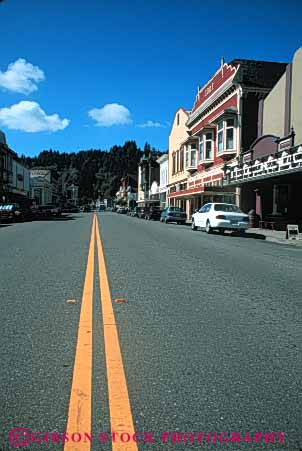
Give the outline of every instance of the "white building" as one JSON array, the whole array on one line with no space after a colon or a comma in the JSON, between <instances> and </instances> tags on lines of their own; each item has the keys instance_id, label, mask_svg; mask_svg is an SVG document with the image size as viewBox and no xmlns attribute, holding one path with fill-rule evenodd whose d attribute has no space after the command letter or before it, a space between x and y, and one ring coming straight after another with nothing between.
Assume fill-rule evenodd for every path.
<instances>
[{"instance_id":1,"label":"white building","mask_svg":"<svg viewBox=\"0 0 302 451\"><path fill-rule=\"evenodd\" d=\"M30 171L31 187L31 198L35 200L36 204L43 206L49 204L57 204L58 200L58 183L57 176L53 173L51 169L33 169Z\"/></svg>"},{"instance_id":2,"label":"white building","mask_svg":"<svg viewBox=\"0 0 302 451\"><path fill-rule=\"evenodd\" d=\"M164 155L157 159L157 162L160 166L160 181L159 186L160 204L160 208L163 209L167 206L167 202L168 180L168 154L164 154Z\"/></svg>"}]
</instances>

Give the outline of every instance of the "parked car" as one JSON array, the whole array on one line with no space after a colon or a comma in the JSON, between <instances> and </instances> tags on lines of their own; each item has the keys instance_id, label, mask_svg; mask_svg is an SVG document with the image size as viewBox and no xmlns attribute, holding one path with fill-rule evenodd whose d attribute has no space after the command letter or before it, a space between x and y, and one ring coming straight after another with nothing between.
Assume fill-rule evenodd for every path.
<instances>
[{"instance_id":1,"label":"parked car","mask_svg":"<svg viewBox=\"0 0 302 451\"><path fill-rule=\"evenodd\" d=\"M54 204L46 204L48 205L39 206L39 210L46 216L60 216L62 211L60 207Z\"/></svg>"},{"instance_id":2,"label":"parked car","mask_svg":"<svg viewBox=\"0 0 302 451\"><path fill-rule=\"evenodd\" d=\"M99 207L99 211L105 211L106 209L106 208L105 204L101 204Z\"/></svg>"},{"instance_id":3,"label":"parked car","mask_svg":"<svg viewBox=\"0 0 302 451\"><path fill-rule=\"evenodd\" d=\"M145 219L150 220L160 220L162 211L159 206L153 206L155 207L150 207L149 211L146 211L145 218Z\"/></svg>"},{"instance_id":4,"label":"parked car","mask_svg":"<svg viewBox=\"0 0 302 451\"><path fill-rule=\"evenodd\" d=\"M177 207L166 207L162 212L160 217L160 221L163 222L167 223L171 222L175 222L178 224L184 224L186 221L186 215L185 211L181 208Z\"/></svg>"},{"instance_id":5,"label":"parked car","mask_svg":"<svg viewBox=\"0 0 302 451\"><path fill-rule=\"evenodd\" d=\"M210 233L215 229L222 233L226 230L233 230L244 232L249 226L249 216L241 211L235 204L219 203L207 203L192 215L192 230L196 230L198 226L203 229L208 233Z\"/></svg>"},{"instance_id":6,"label":"parked car","mask_svg":"<svg viewBox=\"0 0 302 451\"><path fill-rule=\"evenodd\" d=\"M80 212L80 208L76 206L72 205L68 206L66 206L61 209L62 213L76 213Z\"/></svg>"},{"instance_id":7,"label":"parked car","mask_svg":"<svg viewBox=\"0 0 302 451\"><path fill-rule=\"evenodd\" d=\"M83 206L81 211L84 212L91 212L91 207L88 205L84 205L86 206Z\"/></svg>"},{"instance_id":8,"label":"parked car","mask_svg":"<svg viewBox=\"0 0 302 451\"><path fill-rule=\"evenodd\" d=\"M0 206L0 222L22 222L26 220L31 220L32 218L32 214L30 208L25 207L18 204L6 204Z\"/></svg>"},{"instance_id":9,"label":"parked car","mask_svg":"<svg viewBox=\"0 0 302 451\"><path fill-rule=\"evenodd\" d=\"M127 212L127 208L123 207L118 207L117 212L118 213L122 214L126 214Z\"/></svg>"},{"instance_id":10,"label":"parked car","mask_svg":"<svg viewBox=\"0 0 302 451\"><path fill-rule=\"evenodd\" d=\"M130 214L131 217L138 217L139 208L141 207L136 207L133 209L132 210Z\"/></svg>"}]
</instances>

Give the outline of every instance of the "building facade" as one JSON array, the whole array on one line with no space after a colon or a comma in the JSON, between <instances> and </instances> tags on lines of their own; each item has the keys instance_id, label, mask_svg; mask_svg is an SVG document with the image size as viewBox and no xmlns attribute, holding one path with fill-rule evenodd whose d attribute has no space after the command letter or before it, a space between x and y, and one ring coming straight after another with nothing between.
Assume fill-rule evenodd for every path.
<instances>
[{"instance_id":1,"label":"building facade","mask_svg":"<svg viewBox=\"0 0 302 451\"><path fill-rule=\"evenodd\" d=\"M0 131L0 203L12 203L29 204L30 192L30 171L21 161L18 156L7 144L5 134Z\"/></svg>"},{"instance_id":2,"label":"building facade","mask_svg":"<svg viewBox=\"0 0 302 451\"><path fill-rule=\"evenodd\" d=\"M160 198L160 208L163 209L167 206L167 202L168 180L168 175L169 167L168 163L169 159L168 158L168 154L165 154L161 156L161 157L157 159L157 163L159 164L160 170L159 194Z\"/></svg>"},{"instance_id":3,"label":"building facade","mask_svg":"<svg viewBox=\"0 0 302 451\"><path fill-rule=\"evenodd\" d=\"M302 48L296 51L292 62L287 65L285 71L268 96L259 103L258 135L248 148L240 154L237 160L228 165L225 169L225 186L241 187L241 206L244 211L254 210L261 220L269 221L277 228L284 229L288 223L302 225L302 205L301 201L302 179Z\"/></svg>"},{"instance_id":4,"label":"building facade","mask_svg":"<svg viewBox=\"0 0 302 451\"><path fill-rule=\"evenodd\" d=\"M124 205L128 207L129 208L134 208L136 204L137 198L137 178L133 175L128 175L121 178L121 184L119 190L116 194L116 196L117 204Z\"/></svg>"},{"instance_id":5,"label":"building facade","mask_svg":"<svg viewBox=\"0 0 302 451\"><path fill-rule=\"evenodd\" d=\"M58 179L59 177L56 169L52 168L40 167L42 168L35 168L30 171L31 189L31 197L34 201L36 205L45 206L43 205L53 204L57 205L59 201L58 186Z\"/></svg>"},{"instance_id":6,"label":"building facade","mask_svg":"<svg viewBox=\"0 0 302 451\"><path fill-rule=\"evenodd\" d=\"M160 178L159 165L156 160L158 159L150 153L145 151L143 157L142 157L138 166L138 193L137 206L142 207L159 206L159 184Z\"/></svg>"},{"instance_id":7,"label":"building facade","mask_svg":"<svg viewBox=\"0 0 302 451\"><path fill-rule=\"evenodd\" d=\"M241 153L242 149L248 149L257 136L259 102L265 98L284 73L286 69L286 64L248 60L235 59L228 64L222 60L219 69L202 88L198 88L197 95L192 109L185 124L187 128L187 137L181 144L180 148L181 162L184 155L183 173L188 175L180 181L180 186L174 192L170 189L169 195L170 203L177 203L186 208L188 216L202 205L208 202L221 202L240 203L240 190L235 186L223 184L224 170L225 165L234 160ZM183 169L181 163L179 168L176 163L175 168Z\"/></svg>"},{"instance_id":8,"label":"building facade","mask_svg":"<svg viewBox=\"0 0 302 451\"><path fill-rule=\"evenodd\" d=\"M188 111L181 107L176 111L169 137L168 168L168 190L167 197L169 206L175 206L186 209L186 200L180 196L178 196L178 193L187 187L187 180L189 175L188 168L191 164L195 166L195 160L196 154L194 151L191 153L186 155L189 159L185 162L184 144L188 137L188 130L187 123L190 111ZM191 148L189 145L187 149Z\"/></svg>"}]
</instances>

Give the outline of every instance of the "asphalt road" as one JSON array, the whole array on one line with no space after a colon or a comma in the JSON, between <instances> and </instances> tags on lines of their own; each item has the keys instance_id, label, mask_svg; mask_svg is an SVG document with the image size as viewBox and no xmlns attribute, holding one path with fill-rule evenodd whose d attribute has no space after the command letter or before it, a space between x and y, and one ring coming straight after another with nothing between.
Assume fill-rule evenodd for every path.
<instances>
[{"instance_id":1,"label":"asphalt road","mask_svg":"<svg viewBox=\"0 0 302 451\"><path fill-rule=\"evenodd\" d=\"M189 227L142 220L108 212L98 214L112 301L120 297L127 299L125 303L113 303L135 431L150 433L155 442L139 443L138 450L184 449L279 450L301 451L302 447L301 419L301 333L302 249L253 239L191 231ZM19 426L34 432L64 432L66 427L84 281L93 215L88 213L55 220L0 226L1 371L0 451L16 449L9 440L10 431ZM109 406L99 282L97 256L95 256L95 269L93 314L92 451L112 449L110 442L100 444L96 438L101 431L110 432ZM64 444L42 442L29 444L22 449L37 450L63 450ZM265 443L265 432L274 433L275 443ZM284 443L280 444L278 432L285 433ZM198 432L204 432L203 442L198 442ZM185 442L194 433L194 443ZM237 442L232 443L229 437L237 437ZM75 304L65 303L71 299L77 300Z\"/></svg>"}]
</instances>

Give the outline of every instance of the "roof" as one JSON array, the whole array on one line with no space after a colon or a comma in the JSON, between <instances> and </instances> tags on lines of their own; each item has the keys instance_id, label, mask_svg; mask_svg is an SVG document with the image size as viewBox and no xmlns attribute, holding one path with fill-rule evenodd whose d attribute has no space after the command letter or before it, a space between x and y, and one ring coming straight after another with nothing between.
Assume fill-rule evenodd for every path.
<instances>
[{"instance_id":1,"label":"roof","mask_svg":"<svg viewBox=\"0 0 302 451\"><path fill-rule=\"evenodd\" d=\"M233 81L244 85L253 87L266 88L270 89L274 87L274 86L284 73L288 63L272 62L255 60L239 59L233 59L229 64L235 67L240 66L238 71Z\"/></svg>"}]
</instances>

